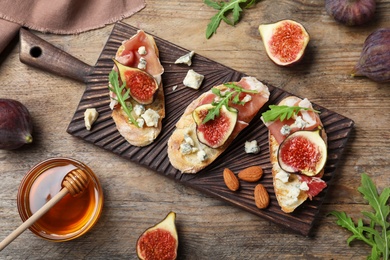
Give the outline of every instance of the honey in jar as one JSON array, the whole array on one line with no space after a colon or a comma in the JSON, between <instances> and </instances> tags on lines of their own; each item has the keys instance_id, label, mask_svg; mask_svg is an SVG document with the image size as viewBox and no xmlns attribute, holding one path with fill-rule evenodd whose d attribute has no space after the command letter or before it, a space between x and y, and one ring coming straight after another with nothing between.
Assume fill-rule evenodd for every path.
<instances>
[{"instance_id":1,"label":"honey in jar","mask_svg":"<svg viewBox=\"0 0 390 260\"><path fill-rule=\"evenodd\" d=\"M84 164L75 160L67 158L53 158L42 162L33 167L24 177L18 191L18 207L19 213L23 221L27 220L30 216L40 209L43 205L53 197L63 188L62 183L65 176L71 171L78 168L89 176L89 182L87 187L84 191L74 197L69 193L57 203L37 221L29 229L37 235L45 239L55 241L67 241L78 237L84 234L94 226L100 215L103 204L103 195L101 186L95 174Z\"/></svg>"}]
</instances>

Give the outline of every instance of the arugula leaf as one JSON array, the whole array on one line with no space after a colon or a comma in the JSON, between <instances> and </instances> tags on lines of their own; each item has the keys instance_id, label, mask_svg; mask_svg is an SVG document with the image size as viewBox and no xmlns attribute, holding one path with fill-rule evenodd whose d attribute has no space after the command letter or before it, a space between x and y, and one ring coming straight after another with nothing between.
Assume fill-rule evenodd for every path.
<instances>
[{"instance_id":1,"label":"arugula leaf","mask_svg":"<svg viewBox=\"0 0 390 260\"><path fill-rule=\"evenodd\" d=\"M265 123L266 122L274 121L279 118L281 122L282 121L286 119L290 119L293 115L295 115L301 110L308 110L312 111L316 113L320 113L320 111L314 110L314 109L296 106L275 105L270 105L269 108L271 109L261 114Z\"/></svg>"},{"instance_id":2,"label":"arugula leaf","mask_svg":"<svg viewBox=\"0 0 390 260\"><path fill-rule=\"evenodd\" d=\"M112 70L109 75L109 81L112 87L109 86L109 89L116 95L117 99L117 100L122 107L124 111L128 117L131 123L133 124L137 127L139 127L138 123L136 121L131 113L133 109L132 105L130 102L126 103L126 101L130 96L130 89L128 89L124 92L123 92L126 86L126 82L123 82L122 86L119 86L118 73L114 70Z\"/></svg>"},{"instance_id":3,"label":"arugula leaf","mask_svg":"<svg viewBox=\"0 0 390 260\"><path fill-rule=\"evenodd\" d=\"M228 2L219 1L219 2L211 0L204 0L205 4L219 11L212 17L207 27L206 32L206 38L209 39L216 31L220 24L222 20L229 25L234 26L238 22L240 18L240 14L243 10L241 5L246 9L251 7L259 0L231 0ZM231 12L232 16L230 19L228 16Z\"/></svg>"},{"instance_id":4,"label":"arugula leaf","mask_svg":"<svg viewBox=\"0 0 390 260\"><path fill-rule=\"evenodd\" d=\"M224 85L233 91L228 90L223 93L217 88L213 88L211 89L212 93L221 98L217 101L213 101L212 105L214 106L213 108L209 109L208 113L202 122L203 124L209 121L214 119L219 116L219 113L223 105L224 106L230 110L231 110L235 109L229 107L229 101L230 101L234 104L238 104L242 105L246 103L239 100L240 93L250 93L255 94L259 92L255 90L248 90L241 87L233 83L225 83Z\"/></svg>"},{"instance_id":5,"label":"arugula leaf","mask_svg":"<svg viewBox=\"0 0 390 260\"><path fill-rule=\"evenodd\" d=\"M345 228L354 234L348 238L347 242L348 246L355 239L363 241L372 247L371 254L367 259L378 259L382 256L384 260L388 260L390 256L390 224L387 219L388 219L390 212L390 207L387 203L390 197L390 186L383 189L380 195L379 195L374 183L367 174L363 173L361 176L361 185L358 190L368 202L371 207L373 208L374 212L362 212L362 214L370 219L370 223L369 226L365 226L362 219L359 219L356 227L351 218L344 212L333 211L329 213L337 218L337 224L340 226Z\"/></svg>"}]
</instances>

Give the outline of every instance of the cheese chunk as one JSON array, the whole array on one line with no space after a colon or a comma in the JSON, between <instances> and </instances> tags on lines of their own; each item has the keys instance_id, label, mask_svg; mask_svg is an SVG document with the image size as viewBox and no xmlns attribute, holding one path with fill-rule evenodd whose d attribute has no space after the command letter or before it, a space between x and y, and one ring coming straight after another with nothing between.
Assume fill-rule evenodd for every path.
<instances>
[{"instance_id":1,"label":"cheese chunk","mask_svg":"<svg viewBox=\"0 0 390 260\"><path fill-rule=\"evenodd\" d=\"M157 127L158 125L158 121L160 117L158 113L152 109L148 109L140 116L145 120L145 124L149 127Z\"/></svg>"},{"instance_id":2,"label":"cheese chunk","mask_svg":"<svg viewBox=\"0 0 390 260\"><path fill-rule=\"evenodd\" d=\"M188 87L195 89L199 89L199 88L201 85L204 78L204 76L198 73L191 69L191 70L188 71L186 76L183 81L183 84Z\"/></svg>"},{"instance_id":3,"label":"cheese chunk","mask_svg":"<svg viewBox=\"0 0 390 260\"><path fill-rule=\"evenodd\" d=\"M175 62L175 64L188 64L186 65L191 66L192 62L192 58L195 52L193 51L190 52L178 58Z\"/></svg>"},{"instance_id":4,"label":"cheese chunk","mask_svg":"<svg viewBox=\"0 0 390 260\"><path fill-rule=\"evenodd\" d=\"M97 119L99 114L95 108L89 108L84 112L84 116L85 126L87 130L91 130L92 125Z\"/></svg>"}]
</instances>

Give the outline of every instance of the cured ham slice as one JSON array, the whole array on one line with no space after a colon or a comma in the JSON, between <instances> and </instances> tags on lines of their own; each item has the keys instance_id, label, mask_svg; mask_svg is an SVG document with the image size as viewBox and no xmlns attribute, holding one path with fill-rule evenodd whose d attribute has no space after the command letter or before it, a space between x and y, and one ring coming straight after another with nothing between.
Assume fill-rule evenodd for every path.
<instances>
[{"instance_id":1,"label":"cured ham slice","mask_svg":"<svg viewBox=\"0 0 390 260\"><path fill-rule=\"evenodd\" d=\"M262 106L267 102L269 97L269 93L268 89L261 83L256 79L252 77L243 77L236 85L248 90L253 90L258 92L256 93L240 93L240 100L247 99L249 101L242 105L238 104L234 104L233 102L229 102L229 106L238 110L238 117L237 122L232 134L233 138L237 136L245 127L247 127L252 119L257 113ZM210 92L206 92L199 102L195 107L202 105L211 103L218 98L214 93ZM222 92L228 88L222 88L221 90Z\"/></svg>"},{"instance_id":2,"label":"cured ham slice","mask_svg":"<svg viewBox=\"0 0 390 260\"><path fill-rule=\"evenodd\" d=\"M143 31L139 30L136 35L127 40L123 42L121 46L118 50L116 55L116 59L122 64L126 66L138 68L140 67L140 61L144 60L146 62L145 71L147 72L156 78L157 81L163 73L165 71L160 62L157 47L152 36L148 35Z\"/></svg>"},{"instance_id":3,"label":"cured ham slice","mask_svg":"<svg viewBox=\"0 0 390 260\"><path fill-rule=\"evenodd\" d=\"M283 122L278 119L274 121L270 122L264 122L267 127L269 131L274 137L279 144L288 136L282 133L282 128L286 125L290 127L290 134L299 130L312 130L316 129L320 126L323 126L320 119L318 113L314 112L311 103L308 99L292 99L284 105L289 106L296 106L305 108L309 108L311 110L300 110L296 117L291 118L287 120L283 120ZM301 118L305 125L306 126L302 127L296 124L296 120L298 116Z\"/></svg>"},{"instance_id":4,"label":"cured ham slice","mask_svg":"<svg viewBox=\"0 0 390 260\"><path fill-rule=\"evenodd\" d=\"M310 177L303 175L298 175L298 177L302 184L304 181L308 187L308 189L306 192L310 200L317 195L325 188L327 187L327 185L325 181L318 177Z\"/></svg>"}]
</instances>

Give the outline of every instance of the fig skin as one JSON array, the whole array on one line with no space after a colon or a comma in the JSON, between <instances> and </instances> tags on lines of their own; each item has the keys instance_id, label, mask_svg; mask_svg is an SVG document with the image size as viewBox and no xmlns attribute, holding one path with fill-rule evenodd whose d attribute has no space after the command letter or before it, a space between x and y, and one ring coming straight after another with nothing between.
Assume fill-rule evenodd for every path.
<instances>
[{"instance_id":1,"label":"fig skin","mask_svg":"<svg viewBox=\"0 0 390 260\"><path fill-rule=\"evenodd\" d=\"M325 8L328 14L334 18L338 22L345 25L350 26L354 26L361 25L367 23L372 20L375 14L376 4L376 0L326 0L325 4Z\"/></svg>"},{"instance_id":2,"label":"fig skin","mask_svg":"<svg viewBox=\"0 0 390 260\"><path fill-rule=\"evenodd\" d=\"M21 147L26 144L32 143L33 140L32 135L33 128L32 119L30 114L27 108L20 102L16 100L10 99L0 99L0 149L8 150L12 150L17 149Z\"/></svg>"},{"instance_id":3,"label":"fig skin","mask_svg":"<svg viewBox=\"0 0 390 260\"><path fill-rule=\"evenodd\" d=\"M265 24L260 24L258 28L268 57L276 64L280 66L290 66L300 61L304 55L307 46L310 40L310 36L303 25L293 20L282 20L275 23Z\"/></svg>"},{"instance_id":4,"label":"fig skin","mask_svg":"<svg viewBox=\"0 0 390 260\"><path fill-rule=\"evenodd\" d=\"M351 76L364 76L376 82L390 82L390 28L380 28L375 31L368 36L365 41L363 45L363 49L360 56L359 60L355 66L352 72Z\"/></svg>"},{"instance_id":5,"label":"fig skin","mask_svg":"<svg viewBox=\"0 0 390 260\"><path fill-rule=\"evenodd\" d=\"M157 259L173 260L177 258L178 242L179 244L178 237L175 221L176 219L176 212L171 211L162 221L144 231L138 239L137 242L136 249L138 258L142 260ZM161 231L165 233L168 232L171 240L172 238L175 242L172 248L166 248L166 241L162 241L161 244L156 243L156 239L161 238L160 236L156 236L152 237L152 240L145 240L146 237L153 234L155 232L161 232ZM145 250L149 250L146 253Z\"/></svg>"}]
</instances>

